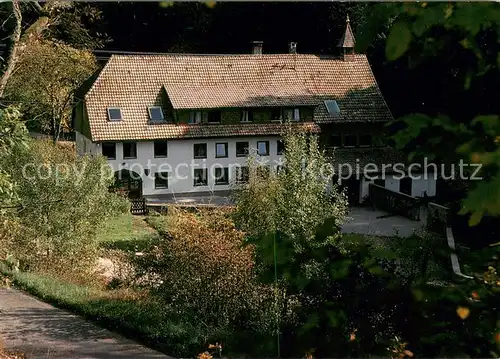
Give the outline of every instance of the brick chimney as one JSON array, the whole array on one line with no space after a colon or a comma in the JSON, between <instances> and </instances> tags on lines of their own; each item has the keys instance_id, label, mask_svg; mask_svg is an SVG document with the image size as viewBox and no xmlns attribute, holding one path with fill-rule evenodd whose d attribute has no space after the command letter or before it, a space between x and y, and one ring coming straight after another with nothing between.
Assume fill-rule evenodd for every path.
<instances>
[{"instance_id":1,"label":"brick chimney","mask_svg":"<svg viewBox=\"0 0 500 359\"><path fill-rule=\"evenodd\" d=\"M252 53L256 55L262 55L263 49L263 41L252 41Z\"/></svg>"},{"instance_id":2,"label":"brick chimney","mask_svg":"<svg viewBox=\"0 0 500 359\"><path fill-rule=\"evenodd\" d=\"M297 42L290 42L288 47L290 55L291 54L297 54Z\"/></svg>"}]
</instances>

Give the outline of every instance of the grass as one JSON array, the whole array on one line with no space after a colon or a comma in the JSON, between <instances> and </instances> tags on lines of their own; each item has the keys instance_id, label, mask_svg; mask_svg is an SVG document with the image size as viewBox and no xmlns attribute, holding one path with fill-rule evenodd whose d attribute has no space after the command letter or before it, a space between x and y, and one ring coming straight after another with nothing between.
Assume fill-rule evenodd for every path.
<instances>
[{"instance_id":1,"label":"grass","mask_svg":"<svg viewBox=\"0 0 500 359\"><path fill-rule=\"evenodd\" d=\"M166 221L166 216L162 215L151 215L147 217L146 217L145 221L149 224L150 227L155 229L159 234L165 237L168 236L167 226Z\"/></svg>"},{"instance_id":2,"label":"grass","mask_svg":"<svg viewBox=\"0 0 500 359\"><path fill-rule=\"evenodd\" d=\"M127 290L107 290L95 287L83 286L65 282L46 275L35 273L13 272L0 262L0 271L5 275L9 276L15 286L39 298L60 308L67 309L95 322L101 326L143 343L151 347L170 355L183 356L195 353L198 349L194 333L197 329L191 327L165 305L143 293Z\"/></svg>"},{"instance_id":3,"label":"grass","mask_svg":"<svg viewBox=\"0 0 500 359\"><path fill-rule=\"evenodd\" d=\"M40 273L11 271L5 263L0 262L0 272L9 277L15 286L57 307L69 310L95 322L99 325L145 344L168 355L192 357L194 353L201 351L199 346L200 340L197 328L187 320L176 313L167 305L156 297L149 295L147 291L134 288L126 288L112 289L88 278L84 283L76 283L65 277L57 278L48 274ZM150 245L162 238L155 228L146 222L146 217L124 214L109 221L98 236L103 255L110 254L105 249L113 249L128 252L147 250ZM160 221L165 217L161 216L156 221Z\"/></svg>"},{"instance_id":4,"label":"grass","mask_svg":"<svg viewBox=\"0 0 500 359\"><path fill-rule=\"evenodd\" d=\"M109 249L117 249L125 251L140 251L148 247L153 242L159 240L160 236L157 231L147 224L145 216L134 216L130 214L124 214L109 221L98 236L101 247Z\"/></svg>"}]
</instances>

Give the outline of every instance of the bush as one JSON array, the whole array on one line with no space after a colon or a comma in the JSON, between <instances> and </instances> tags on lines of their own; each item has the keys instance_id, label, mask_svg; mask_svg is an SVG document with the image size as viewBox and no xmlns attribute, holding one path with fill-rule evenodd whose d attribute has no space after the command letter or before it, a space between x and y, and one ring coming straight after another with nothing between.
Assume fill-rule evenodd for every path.
<instances>
[{"instance_id":1,"label":"bush","mask_svg":"<svg viewBox=\"0 0 500 359\"><path fill-rule=\"evenodd\" d=\"M109 192L108 188L113 179L103 170L108 168L104 157L77 157L73 151L50 142L31 140L26 148L20 148L9 154L0 157L0 163L16 185L20 208L14 216L20 228L18 235L13 238L7 250L20 260L22 269L43 270L59 273L70 271L80 272L84 276L87 270L91 269L95 262L98 245L96 234L110 216L128 209L128 203L122 198Z\"/></svg>"},{"instance_id":2,"label":"bush","mask_svg":"<svg viewBox=\"0 0 500 359\"><path fill-rule=\"evenodd\" d=\"M154 292L165 300L167 305L171 305L192 323L196 323L200 330L200 345L207 340L227 342L239 332L247 330L256 334L269 331L268 307L271 293L268 287L256 285L254 272L253 247L243 246L244 234L236 229L226 213L219 211L203 211L191 213L184 210L171 208L166 216L167 227L169 231L169 239L161 242L152 253L140 259L142 272L139 273L143 279L148 278L151 286L156 287ZM253 336L249 333L246 338Z\"/></svg>"},{"instance_id":3,"label":"bush","mask_svg":"<svg viewBox=\"0 0 500 359\"><path fill-rule=\"evenodd\" d=\"M320 149L317 137L300 132L296 133L289 130L283 138L285 148L284 157L284 170L278 173L261 171L261 165L258 157L250 156L248 161L249 175L249 184L234 185L234 195L237 205L237 209L234 216L237 226L251 236L258 236L274 231L279 231L291 238L312 237L317 226L321 224L327 219L333 218L337 231L343 222L347 212L347 201L345 195L339 192L332 180L332 167L330 162Z\"/></svg>"}]
</instances>

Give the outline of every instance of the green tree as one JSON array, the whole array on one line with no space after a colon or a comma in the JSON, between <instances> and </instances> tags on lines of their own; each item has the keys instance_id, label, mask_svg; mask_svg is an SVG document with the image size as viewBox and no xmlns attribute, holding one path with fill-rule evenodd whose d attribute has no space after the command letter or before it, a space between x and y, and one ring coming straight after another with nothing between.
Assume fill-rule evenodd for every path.
<instances>
[{"instance_id":1,"label":"green tree","mask_svg":"<svg viewBox=\"0 0 500 359\"><path fill-rule=\"evenodd\" d=\"M95 57L88 51L75 49L69 46L60 43L43 40L32 40L20 52L14 72L7 85L6 94L7 99L19 102L25 117L40 124L41 130L49 132L52 136L53 140L57 141L63 129L69 127L74 99L74 92L96 69Z\"/></svg>"},{"instance_id":2,"label":"green tree","mask_svg":"<svg viewBox=\"0 0 500 359\"><path fill-rule=\"evenodd\" d=\"M449 57L450 50L456 54L461 51L466 53L460 67L454 69L457 78L463 80L463 91L470 91L475 83L486 78L498 80L500 73L500 53L497 48L500 41L500 5L496 3L424 3L403 3L381 4L374 9L360 31L357 44L362 51L374 40L375 36L389 27L385 45L385 52L388 60L393 61L405 58L413 66L423 63L430 57ZM462 214L471 213L469 224L473 225L478 224L484 214L500 215L500 148L498 140L500 133L500 118L497 112L485 113L483 108L477 108L475 114L469 118L417 113L407 115L397 120L399 128L394 137L397 148L408 150L411 157L424 156L452 161L463 159L468 163L478 163L484 165L481 174L485 180L476 183L469 191L467 197L462 204ZM474 108L474 103L470 103L466 106Z\"/></svg>"},{"instance_id":3,"label":"green tree","mask_svg":"<svg viewBox=\"0 0 500 359\"><path fill-rule=\"evenodd\" d=\"M347 212L347 201L343 193L339 192L337 186L332 180L333 168L329 160L319 146L317 137L288 129L283 137L283 141L285 149L283 157L282 170L276 173L273 167L271 171L267 164L261 163L259 158L254 154L249 157L248 165L249 177L248 184L241 185L233 184L234 194L237 205L235 216L236 223L250 236L254 236L276 231L284 233L291 237L312 237L317 226L329 218L334 218L336 229L340 228Z\"/></svg>"},{"instance_id":4,"label":"green tree","mask_svg":"<svg viewBox=\"0 0 500 359\"><path fill-rule=\"evenodd\" d=\"M19 208L15 214L15 219L21 230L12 240L8 249L9 253L20 260L23 268L45 270L55 273L59 271L84 271L92 269L97 253L97 232L110 216L128 209L127 202L108 190L114 179L104 157L77 157L72 149L45 141L32 140L27 147L20 147L8 154L2 153L0 157L0 166L16 186Z\"/></svg>"},{"instance_id":5,"label":"green tree","mask_svg":"<svg viewBox=\"0 0 500 359\"><path fill-rule=\"evenodd\" d=\"M26 145L26 142L28 133L24 125L20 120L20 113L15 107L10 107L5 109L0 109L0 152L4 155L9 154L18 147ZM16 198L15 183L13 183L10 176L0 167L0 214L15 202Z\"/></svg>"}]
</instances>

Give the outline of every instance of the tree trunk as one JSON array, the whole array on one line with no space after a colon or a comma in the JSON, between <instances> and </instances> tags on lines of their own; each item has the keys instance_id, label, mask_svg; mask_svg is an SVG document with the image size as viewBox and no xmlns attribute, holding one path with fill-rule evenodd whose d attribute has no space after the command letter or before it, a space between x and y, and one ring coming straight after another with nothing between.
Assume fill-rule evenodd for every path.
<instances>
[{"instance_id":1,"label":"tree trunk","mask_svg":"<svg viewBox=\"0 0 500 359\"><path fill-rule=\"evenodd\" d=\"M22 27L22 16L19 3L19 0L12 0L13 11L16 21L16 25L13 33L11 37L12 41L11 51L8 58L7 62L7 66L3 75L0 80L0 98L2 98L9 78L13 71L17 61L17 56L18 48L20 44L20 39Z\"/></svg>"}]
</instances>

